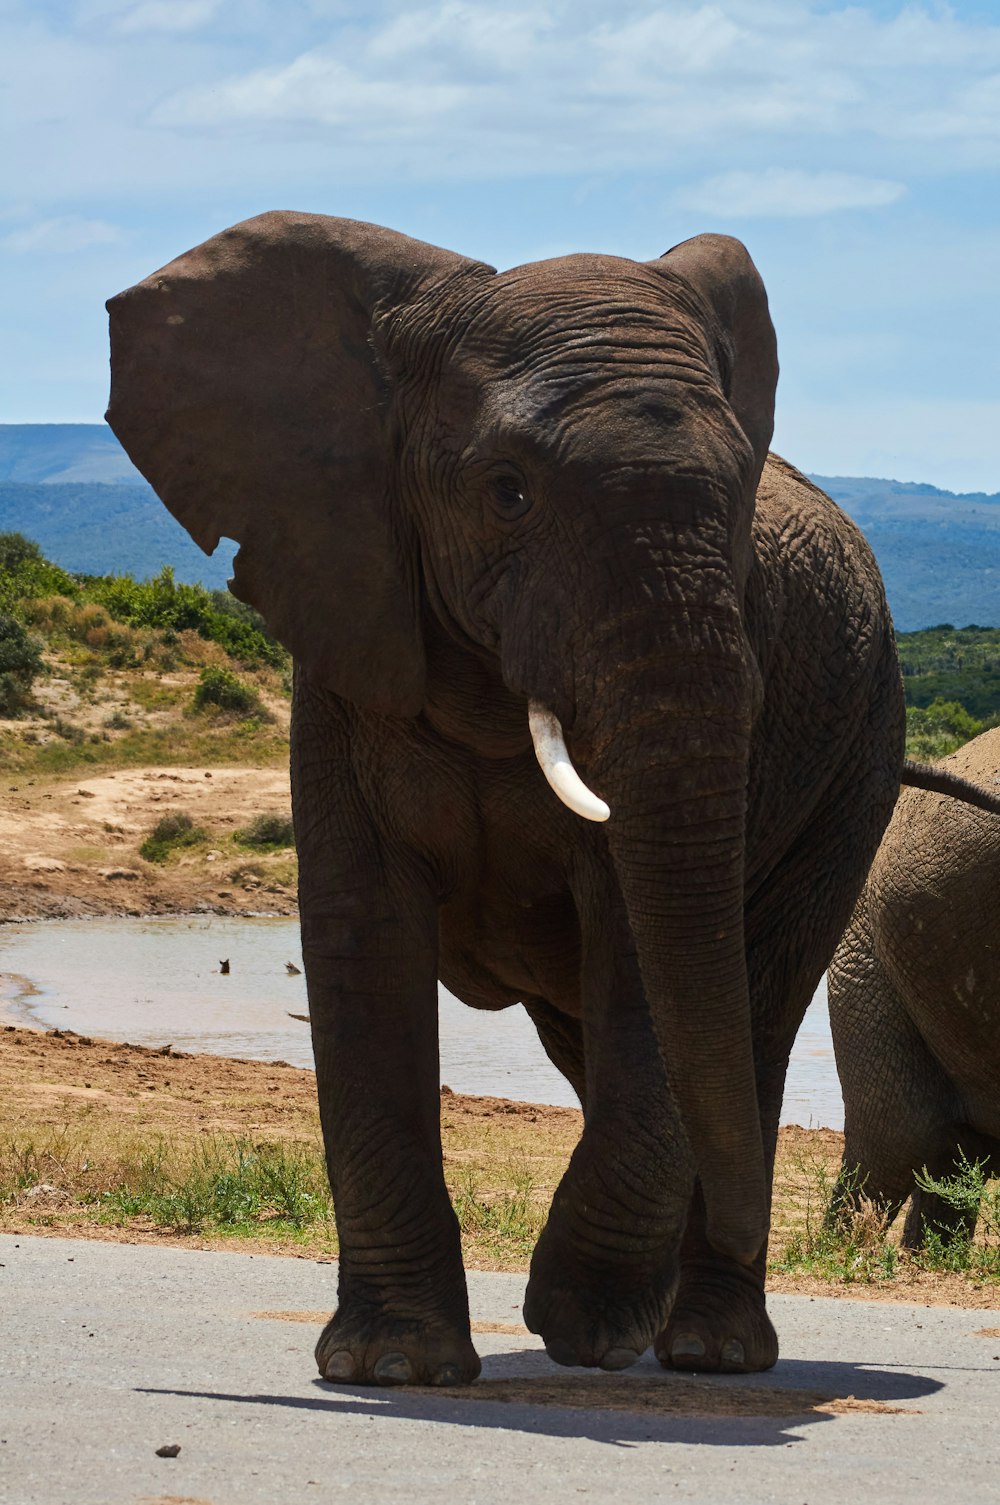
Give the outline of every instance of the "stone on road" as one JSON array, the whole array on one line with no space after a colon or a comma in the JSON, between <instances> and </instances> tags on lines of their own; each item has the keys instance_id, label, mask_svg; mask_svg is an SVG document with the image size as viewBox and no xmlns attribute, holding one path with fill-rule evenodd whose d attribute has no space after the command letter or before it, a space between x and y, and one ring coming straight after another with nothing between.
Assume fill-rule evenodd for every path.
<instances>
[{"instance_id":1,"label":"stone on road","mask_svg":"<svg viewBox=\"0 0 1000 1505\"><path fill-rule=\"evenodd\" d=\"M800 1297L771 1297L783 1357L768 1375L703 1377L665 1374L650 1353L624 1374L559 1370L521 1326L522 1276L472 1273L469 1293L484 1377L472 1389L439 1391L335 1386L319 1380L311 1354L320 1325L335 1300L335 1266L306 1259L0 1235L0 1500L6 1505L266 1505L339 1499L413 1505L450 1499L470 1505L597 1499L832 1505L858 1499L898 1502L1000 1501L997 1419L1000 1407L1000 1312ZM180 1447L174 1458L156 1455L165 1445Z\"/></svg>"}]
</instances>

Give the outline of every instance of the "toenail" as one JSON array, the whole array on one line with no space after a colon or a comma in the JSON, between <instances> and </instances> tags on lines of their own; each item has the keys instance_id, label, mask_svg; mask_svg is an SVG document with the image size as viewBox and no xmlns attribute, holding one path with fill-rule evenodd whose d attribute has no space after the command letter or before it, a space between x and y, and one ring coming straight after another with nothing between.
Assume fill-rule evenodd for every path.
<instances>
[{"instance_id":1,"label":"toenail","mask_svg":"<svg viewBox=\"0 0 1000 1505\"><path fill-rule=\"evenodd\" d=\"M431 1380L431 1384L435 1386L450 1386L462 1384L462 1375L458 1365L450 1363L444 1365L436 1371Z\"/></svg>"},{"instance_id":2,"label":"toenail","mask_svg":"<svg viewBox=\"0 0 1000 1505\"><path fill-rule=\"evenodd\" d=\"M724 1344L721 1351L721 1361L728 1365L743 1365L745 1361L745 1351L741 1341L734 1339L729 1339Z\"/></svg>"},{"instance_id":3,"label":"toenail","mask_svg":"<svg viewBox=\"0 0 1000 1505\"><path fill-rule=\"evenodd\" d=\"M406 1384L410 1382L412 1377L412 1369L408 1359L404 1354L396 1352L383 1355L377 1362L374 1368L374 1377L378 1383L387 1385Z\"/></svg>"},{"instance_id":4,"label":"toenail","mask_svg":"<svg viewBox=\"0 0 1000 1505\"><path fill-rule=\"evenodd\" d=\"M671 1359L690 1358L704 1358L706 1352L704 1343L696 1334L690 1333L679 1334L673 1341L670 1349Z\"/></svg>"},{"instance_id":5,"label":"toenail","mask_svg":"<svg viewBox=\"0 0 1000 1505\"><path fill-rule=\"evenodd\" d=\"M602 1369L608 1371L616 1371L623 1370L637 1363L640 1357L639 1353L630 1349L621 1347L608 1350L601 1358L599 1362Z\"/></svg>"},{"instance_id":6,"label":"toenail","mask_svg":"<svg viewBox=\"0 0 1000 1505\"><path fill-rule=\"evenodd\" d=\"M579 1358L574 1348L564 1339L555 1338L545 1342L545 1349L550 1358L556 1363L563 1366L571 1367L579 1364Z\"/></svg>"},{"instance_id":7,"label":"toenail","mask_svg":"<svg viewBox=\"0 0 1000 1505\"><path fill-rule=\"evenodd\" d=\"M328 1380L348 1380L354 1377L355 1369L355 1361L353 1356L348 1350L341 1350L333 1353L326 1361L323 1373Z\"/></svg>"}]
</instances>

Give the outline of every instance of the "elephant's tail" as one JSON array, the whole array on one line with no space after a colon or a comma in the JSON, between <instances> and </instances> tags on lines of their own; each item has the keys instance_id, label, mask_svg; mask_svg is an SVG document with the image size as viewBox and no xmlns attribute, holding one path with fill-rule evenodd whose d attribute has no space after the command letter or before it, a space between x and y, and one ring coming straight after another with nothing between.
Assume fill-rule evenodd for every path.
<instances>
[{"instance_id":1,"label":"elephant's tail","mask_svg":"<svg viewBox=\"0 0 1000 1505\"><path fill-rule=\"evenodd\" d=\"M1000 788L995 792L987 790L943 768L905 758L901 775L901 784L950 796L994 814L1000 814Z\"/></svg>"}]
</instances>

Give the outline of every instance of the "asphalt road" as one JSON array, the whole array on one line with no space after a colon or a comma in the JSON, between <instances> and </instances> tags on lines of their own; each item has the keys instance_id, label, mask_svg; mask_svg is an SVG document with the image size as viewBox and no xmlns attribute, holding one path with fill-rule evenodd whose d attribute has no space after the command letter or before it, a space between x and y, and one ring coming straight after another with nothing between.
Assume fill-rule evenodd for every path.
<instances>
[{"instance_id":1,"label":"asphalt road","mask_svg":"<svg viewBox=\"0 0 1000 1505\"><path fill-rule=\"evenodd\" d=\"M343 1498L375 1505L452 1501L467 1505L578 1501L601 1496L628 1504L653 1500L831 1505L1000 1501L1000 1335L1000 1312L791 1297L771 1298L783 1356L769 1375L697 1379L665 1374L650 1356L621 1376L562 1370L551 1364L531 1334L481 1331L474 1340L484 1358L483 1381L470 1393L335 1387L317 1380L312 1355L318 1323L289 1316L329 1309L334 1299L335 1267L306 1260L0 1235L0 1502L9 1505L295 1505ZM519 1325L522 1277L473 1273L470 1283L474 1322L503 1329ZM176 1458L158 1457L157 1447L180 1444Z\"/></svg>"}]
</instances>

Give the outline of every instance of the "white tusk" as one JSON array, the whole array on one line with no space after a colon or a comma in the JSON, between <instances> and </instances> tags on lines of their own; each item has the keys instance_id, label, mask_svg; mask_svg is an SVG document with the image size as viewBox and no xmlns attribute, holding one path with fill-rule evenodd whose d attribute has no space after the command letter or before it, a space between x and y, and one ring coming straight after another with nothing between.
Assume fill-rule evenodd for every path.
<instances>
[{"instance_id":1,"label":"white tusk","mask_svg":"<svg viewBox=\"0 0 1000 1505\"><path fill-rule=\"evenodd\" d=\"M571 761L558 718L539 701L530 700L528 713L529 727L537 760L548 783L560 800L575 813L586 819L601 822L607 821L611 813L609 806L589 789L580 778Z\"/></svg>"}]
</instances>

